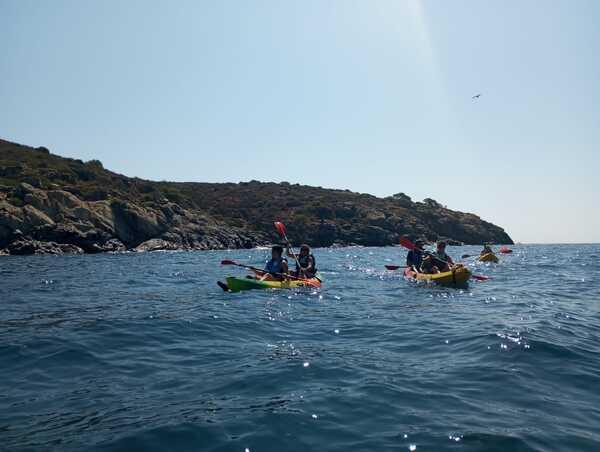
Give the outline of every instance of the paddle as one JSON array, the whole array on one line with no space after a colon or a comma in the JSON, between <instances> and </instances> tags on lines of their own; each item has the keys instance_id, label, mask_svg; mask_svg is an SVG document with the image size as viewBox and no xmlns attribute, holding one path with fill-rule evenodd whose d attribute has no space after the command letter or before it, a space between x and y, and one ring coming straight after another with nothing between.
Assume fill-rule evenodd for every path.
<instances>
[{"instance_id":1,"label":"paddle","mask_svg":"<svg viewBox=\"0 0 600 452\"><path fill-rule=\"evenodd\" d=\"M475 257L477 258L481 256L481 254L472 255L468 254L465 254L461 256L461 259L466 259L471 257Z\"/></svg>"},{"instance_id":2,"label":"paddle","mask_svg":"<svg viewBox=\"0 0 600 452\"><path fill-rule=\"evenodd\" d=\"M230 260L222 260L220 265L232 265L252 270L252 271L271 274L277 276L282 276L290 279L302 281L306 283L310 286L319 287L319 284L312 281L308 279L302 278L297 277L286 273L278 273L268 272L259 268L238 263L234 261Z\"/></svg>"},{"instance_id":3,"label":"paddle","mask_svg":"<svg viewBox=\"0 0 600 452\"><path fill-rule=\"evenodd\" d=\"M412 250L418 249L415 244L405 237L401 237L399 242L400 244L401 245L406 248Z\"/></svg>"},{"instance_id":4,"label":"paddle","mask_svg":"<svg viewBox=\"0 0 600 452\"><path fill-rule=\"evenodd\" d=\"M296 255L287 236L286 231L285 225L281 222L274 222L274 225L276 229L279 233L284 239L296 263L298 270L302 272L303 275L304 273Z\"/></svg>"},{"instance_id":5,"label":"paddle","mask_svg":"<svg viewBox=\"0 0 600 452\"><path fill-rule=\"evenodd\" d=\"M406 266L389 265L385 265L385 268L389 270L397 270L402 268L406 268Z\"/></svg>"},{"instance_id":6,"label":"paddle","mask_svg":"<svg viewBox=\"0 0 600 452\"><path fill-rule=\"evenodd\" d=\"M404 247L411 250L415 250L418 249L415 244L405 237L400 238L400 244ZM478 280L483 281L491 279L490 277L479 275L472 274L471 276L475 279ZM442 260L436 257L436 259L441 260L439 261L446 263L447 265L451 265L446 261Z\"/></svg>"},{"instance_id":7,"label":"paddle","mask_svg":"<svg viewBox=\"0 0 600 452\"><path fill-rule=\"evenodd\" d=\"M465 254L461 256L461 259L465 259L467 258L474 257L478 258L478 257L482 256L482 254L477 254L473 255L467 254ZM487 254L494 254L494 252L492 251L488 253L484 253L483 255ZM502 252L501 250L498 251Z\"/></svg>"}]
</instances>

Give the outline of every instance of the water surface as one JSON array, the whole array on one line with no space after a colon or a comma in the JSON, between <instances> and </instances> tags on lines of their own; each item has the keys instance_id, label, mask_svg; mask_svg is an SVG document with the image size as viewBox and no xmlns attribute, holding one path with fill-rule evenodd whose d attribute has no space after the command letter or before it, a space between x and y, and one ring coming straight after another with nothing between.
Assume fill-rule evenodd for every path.
<instances>
[{"instance_id":1,"label":"water surface","mask_svg":"<svg viewBox=\"0 0 600 452\"><path fill-rule=\"evenodd\" d=\"M401 248L346 248L315 251L325 280L323 290L222 292L214 282L228 274L244 275L243 270L218 265L223 258L261 266L268 251L191 252L104 255L0 257L0 450L197 451L371 451L394 450L441 451L600 450L600 246L514 246L515 254L503 256L500 264L471 264L475 272L493 277L489 282L473 283L465 290L420 286L405 281L399 272L384 271L383 263L402 263L406 252ZM454 257L479 250L473 247L449 248Z\"/></svg>"}]
</instances>

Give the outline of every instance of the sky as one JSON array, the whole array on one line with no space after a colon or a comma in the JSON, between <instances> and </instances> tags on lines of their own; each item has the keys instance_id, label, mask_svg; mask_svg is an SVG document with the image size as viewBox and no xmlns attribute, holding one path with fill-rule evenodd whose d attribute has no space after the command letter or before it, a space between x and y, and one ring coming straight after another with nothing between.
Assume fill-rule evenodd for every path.
<instances>
[{"instance_id":1,"label":"sky","mask_svg":"<svg viewBox=\"0 0 600 452\"><path fill-rule=\"evenodd\" d=\"M87 160L100 159L106 168L123 174L156 180L225 182L256 180L299 183L387 196L403 191L417 201L430 197L452 209L471 212L504 228L515 241L526 243L600 243L600 1L555 1L337 0L205 1L101 0L0 0L0 137L25 144L48 147L55 154Z\"/></svg>"}]
</instances>

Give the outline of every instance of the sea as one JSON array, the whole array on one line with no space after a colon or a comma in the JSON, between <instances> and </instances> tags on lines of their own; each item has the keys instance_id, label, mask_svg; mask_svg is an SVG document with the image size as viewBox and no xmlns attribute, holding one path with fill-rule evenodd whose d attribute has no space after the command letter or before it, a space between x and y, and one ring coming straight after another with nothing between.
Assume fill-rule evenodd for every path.
<instances>
[{"instance_id":1,"label":"sea","mask_svg":"<svg viewBox=\"0 0 600 452\"><path fill-rule=\"evenodd\" d=\"M226 276L246 276L244 268L220 265L226 259L249 265L264 266L269 250L133 253L66 256L0 257L0 451L434 451L600 451L600 245L514 245L512 254L500 255L500 263L476 263L473 257L461 259L475 273L491 279L472 282L468 288L444 288L405 280L401 271L387 271L384 264L403 265L407 250L399 247L351 247L314 250L324 287L225 293L215 283ZM479 247L449 247L454 260L480 251Z\"/></svg>"}]
</instances>

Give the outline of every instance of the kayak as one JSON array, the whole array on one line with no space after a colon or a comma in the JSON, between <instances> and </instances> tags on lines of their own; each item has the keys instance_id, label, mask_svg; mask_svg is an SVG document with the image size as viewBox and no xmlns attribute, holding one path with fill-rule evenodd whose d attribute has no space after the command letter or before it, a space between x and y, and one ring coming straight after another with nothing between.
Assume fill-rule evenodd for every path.
<instances>
[{"instance_id":1,"label":"kayak","mask_svg":"<svg viewBox=\"0 0 600 452\"><path fill-rule=\"evenodd\" d=\"M479 256L477 260L481 262L491 262L498 263L499 261L498 257L493 253L487 253L480 256Z\"/></svg>"},{"instance_id":2,"label":"kayak","mask_svg":"<svg viewBox=\"0 0 600 452\"><path fill-rule=\"evenodd\" d=\"M499 252L505 254L509 254L513 252L513 250L506 247L503 247L499 249Z\"/></svg>"},{"instance_id":3,"label":"kayak","mask_svg":"<svg viewBox=\"0 0 600 452\"><path fill-rule=\"evenodd\" d=\"M250 278L230 277L226 277L226 285L228 289L233 292L237 292L246 290L261 289L289 289L303 287L310 287L317 288L321 286L321 280L317 277L311 278L307 280L291 280L277 281L271 280L261 281L257 279Z\"/></svg>"},{"instance_id":4,"label":"kayak","mask_svg":"<svg viewBox=\"0 0 600 452\"><path fill-rule=\"evenodd\" d=\"M404 271L404 275L406 278L413 279L417 281L422 281L431 282L445 286L457 286L466 285L471 275L471 273L467 267L459 266L450 271L433 274L418 273L410 268L406 268Z\"/></svg>"}]
</instances>

